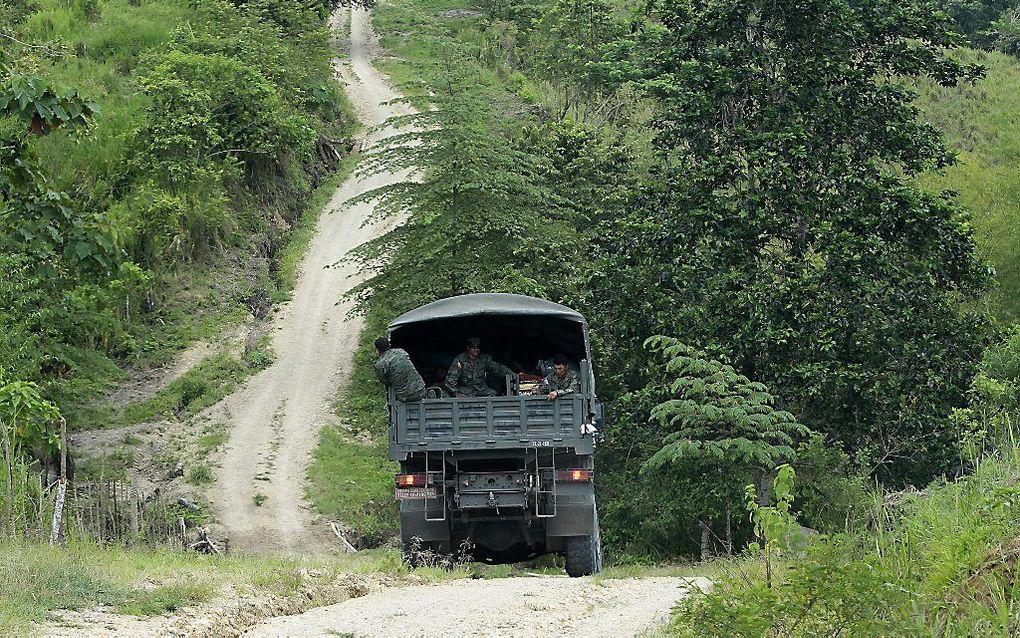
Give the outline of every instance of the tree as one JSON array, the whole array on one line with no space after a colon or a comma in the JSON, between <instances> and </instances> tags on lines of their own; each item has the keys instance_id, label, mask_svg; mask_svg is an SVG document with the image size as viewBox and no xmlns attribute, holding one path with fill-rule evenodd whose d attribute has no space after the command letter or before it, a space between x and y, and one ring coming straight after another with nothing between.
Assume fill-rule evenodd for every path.
<instances>
[{"instance_id":1,"label":"tree","mask_svg":"<svg viewBox=\"0 0 1020 638\"><path fill-rule=\"evenodd\" d=\"M364 300L370 294L387 294L402 307L411 307L434 299L463 293L500 291L545 295L547 282L559 280L572 261L574 234L551 214L559 205L542 179L543 165L541 159L511 143L509 136L496 125L497 119L461 51L447 44L438 65L440 73L426 76L434 108L392 119L386 124L399 132L383 139L364 159L362 171L366 176L385 171L409 176L405 180L366 192L351 203L374 201L379 216L409 215L407 221L395 230L362 246L357 253L366 267L379 273L358 290Z\"/></svg>"},{"instance_id":2,"label":"tree","mask_svg":"<svg viewBox=\"0 0 1020 638\"><path fill-rule=\"evenodd\" d=\"M948 196L922 193L909 180L914 173L947 165L953 159L934 129L918 121L912 93L898 80L926 74L945 86L980 76L981 70L947 58L945 48L958 42L944 16L917 2L826 0L806 4L789 0L685 0L650 4L653 17L634 45L634 74L660 105L656 119L657 174L627 215L606 225L604 255L591 282L591 311L613 350L624 354L612 366L632 388L642 359L635 346L653 334L675 334L698 348L729 356L737 373L761 381L788 400L791 413L872 461L875 471L899 480L920 480L942 472L956 454L949 412L961 403L980 350L981 316L963 302L977 298L989 281L988 268L977 259L967 216Z\"/></svg>"},{"instance_id":3,"label":"tree","mask_svg":"<svg viewBox=\"0 0 1020 638\"><path fill-rule=\"evenodd\" d=\"M986 33L990 42L991 47L1006 54L1020 57L1020 7L1011 7L1004 10L995 21L991 22L989 29Z\"/></svg>"},{"instance_id":4,"label":"tree","mask_svg":"<svg viewBox=\"0 0 1020 638\"><path fill-rule=\"evenodd\" d=\"M603 0L555 0L537 23L535 38L538 42L539 66L541 70L563 94L561 106L561 118L573 109L575 117L581 118L580 108L596 93L604 89L596 72L597 63L601 60L603 47L623 34L622 24L615 17L613 7Z\"/></svg>"},{"instance_id":5,"label":"tree","mask_svg":"<svg viewBox=\"0 0 1020 638\"><path fill-rule=\"evenodd\" d=\"M646 340L645 347L659 356L662 362L653 381L642 392L665 398L651 409L650 419L660 427L661 447L644 462L643 469L651 473L666 467L682 467L691 463L707 465L717 470L718 482L704 487L704 492L714 492L725 506L728 517L733 500L738 498L748 475L753 476L760 505L767 506L771 485L771 473L779 464L794 460L795 438L804 438L811 432L788 412L774 408L776 399L763 384L751 381L726 364L671 337L656 336ZM706 536L711 524L702 518L699 523Z\"/></svg>"},{"instance_id":6,"label":"tree","mask_svg":"<svg viewBox=\"0 0 1020 638\"><path fill-rule=\"evenodd\" d=\"M14 497L12 480L13 462L23 447L44 440L50 445L59 445L59 440L48 426L60 418L56 406L42 398L37 385L33 383L20 381L7 382L0 368L0 435L4 454L6 494L4 512L4 519L0 528L13 530L11 517Z\"/></svg>"}]
</instances>

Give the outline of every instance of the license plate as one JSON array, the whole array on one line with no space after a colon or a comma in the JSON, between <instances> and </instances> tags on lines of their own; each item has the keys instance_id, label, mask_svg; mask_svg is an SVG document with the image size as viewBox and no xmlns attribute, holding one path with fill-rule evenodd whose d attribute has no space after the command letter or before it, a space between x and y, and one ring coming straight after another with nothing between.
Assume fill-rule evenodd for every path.
<instances>
[{"instance_id":1,"label":"license plate","mask_svg":"<svg viewBox=\"0 0 1020 638\"><path fill-rule=\"evenodd\" d=\"M401 500L415 499L436 498L437 496L437 488L433 486L431 487L405 488L396 488L395 493L395 500Z\"/></svg>"}]
</instances>

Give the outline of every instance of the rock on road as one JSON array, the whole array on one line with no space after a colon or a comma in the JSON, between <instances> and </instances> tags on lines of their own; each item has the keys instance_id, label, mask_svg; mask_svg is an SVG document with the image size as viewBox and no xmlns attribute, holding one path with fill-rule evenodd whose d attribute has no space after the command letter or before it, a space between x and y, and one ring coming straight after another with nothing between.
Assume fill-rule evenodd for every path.
<instances>
[{"instance_id":1,"label":"rock on road","mask_svg":"<svg viewBox=\"0 0 1020 638\"><path fill-rule=\"evenodd\" d=\"M251 637L352 635L360 637L477 636L632 636L644 633L667 622L671 607L694 588L706 588L709 582L702 578L657 577L601 580L594 579L543 576L486 580L459 580L440 584L387 588L331 606L317 608L299 615L270 619L243 634Z\"/></svg>"}]
</instances>

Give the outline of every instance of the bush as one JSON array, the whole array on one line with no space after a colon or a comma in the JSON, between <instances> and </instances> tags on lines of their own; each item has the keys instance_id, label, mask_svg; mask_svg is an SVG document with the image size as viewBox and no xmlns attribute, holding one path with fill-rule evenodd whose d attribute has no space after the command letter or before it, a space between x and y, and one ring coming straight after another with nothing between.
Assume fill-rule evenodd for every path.
<instances>
[{"instance_id":1,"label":"bush","mask_svg":"<svg viewBox=\"0 0 1020 638\"><path fill-rule=\"evenodd\" d=\"M148 123L141 135L139 163L154 179L169 184L180 185L221 173L224 160L235 157L243 162L247 176L254 179L258 170L267 161L279 164L283 156L293 152L300 156L310 153L316 136L307 119L292 112L272 84L255 69L237 59L220 54L202 54L173 51L156 59L141 79L142 87L153 100L148 112Z\"/></svg>"}]
</instances>

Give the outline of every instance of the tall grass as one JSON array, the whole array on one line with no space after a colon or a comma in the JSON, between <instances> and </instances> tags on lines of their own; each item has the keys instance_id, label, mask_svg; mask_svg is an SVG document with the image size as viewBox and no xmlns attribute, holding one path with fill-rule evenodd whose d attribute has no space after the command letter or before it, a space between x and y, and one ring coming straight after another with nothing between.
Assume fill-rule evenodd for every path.
<instances>
[{"instance_id":1,"label":"tall grass","mask_svg":"<svg viewBox=\"0 0 1020 638\"><path fill-rule=\"evenodd\" d=\"M391 314L378 307L367 316L355 358L353 376L343 396L339 397L335 409L340 423L323 428L308 474L308 497L317 511L326 516L341 520L353 530L354 542L360 547L371 547L388 542L398 528L398 508L393 500L394 477L398 467L387 459L387 418L384 392L375 377L373 366L375 352L372 343L385 329Z\"/></svg>"},{"instance_id":2,"label":"tall grass","mask_svg":"<svg viewBox=\"0 0 1020 638\"><path fill-rule=\"evenodd\" d=\"M824 538L802 555L789 554L780 581L771 589L745 569L741 573L725 575L712 593L692 599L678 610L670 627L670 635L843 636L1020 636L1020 591L1018 567L1020 549L1020 448L1013 430L1006 430L991 451L976 462L973 473L957 480L936 482L919 491L875 494L871 516L845 534Z\"/></svg>"}]
</instances>

